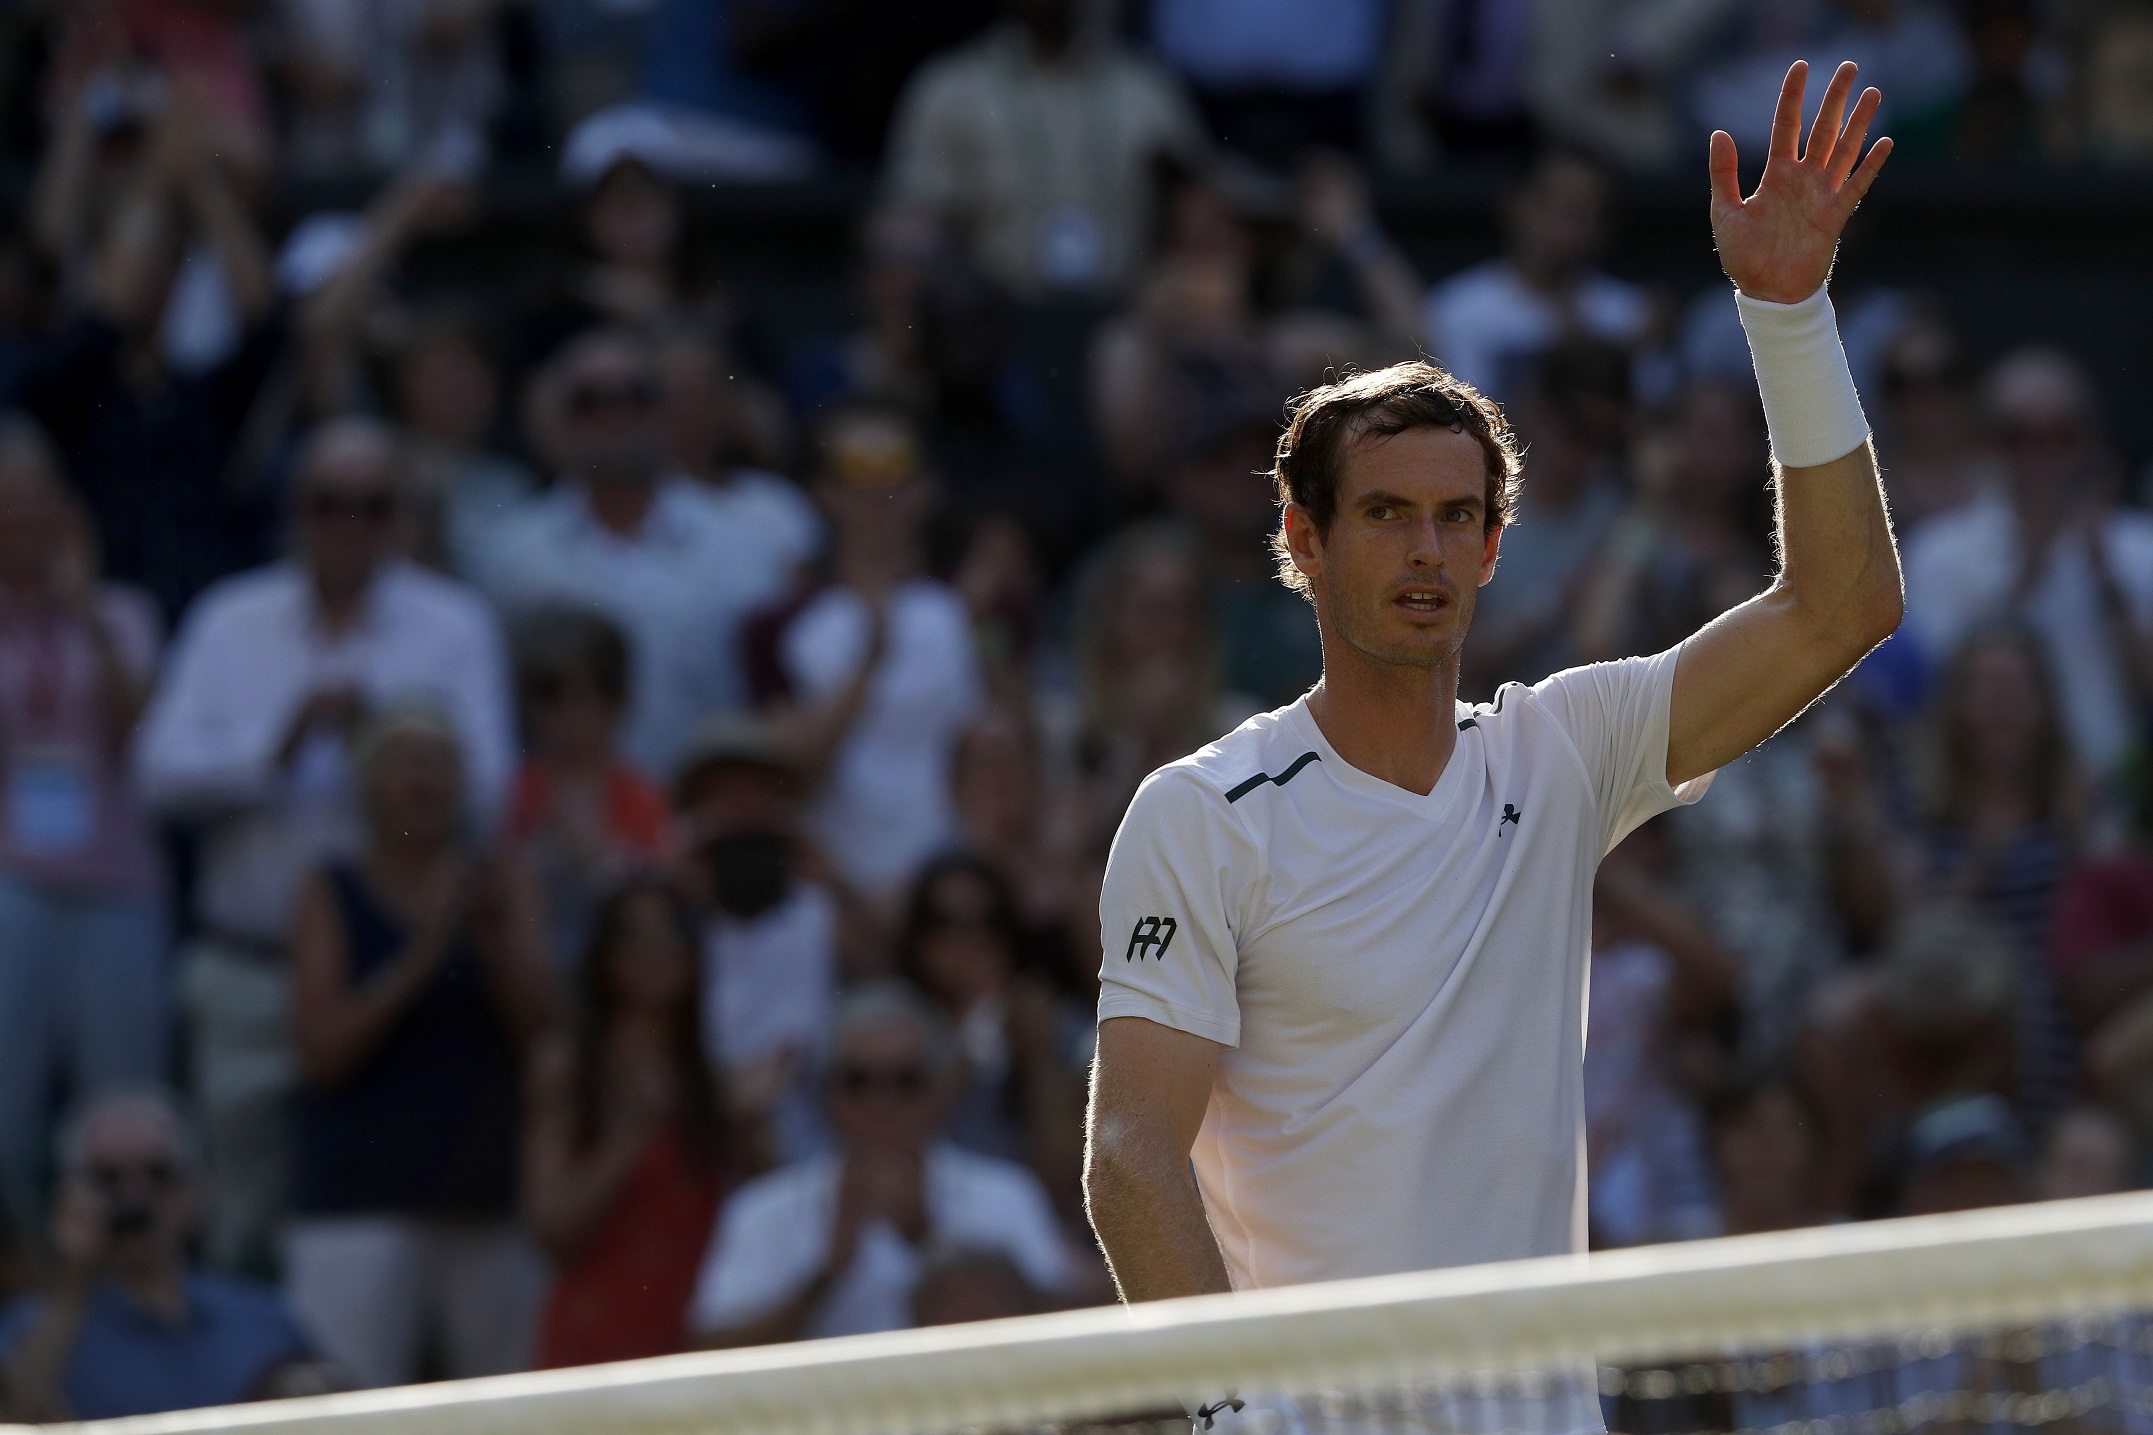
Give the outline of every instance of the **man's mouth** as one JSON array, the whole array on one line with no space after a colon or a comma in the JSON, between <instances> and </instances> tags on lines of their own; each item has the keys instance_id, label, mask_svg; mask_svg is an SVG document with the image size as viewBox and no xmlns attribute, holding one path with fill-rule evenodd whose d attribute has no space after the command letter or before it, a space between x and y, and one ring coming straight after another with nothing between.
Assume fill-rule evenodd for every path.
<instances>
[{"instance_id":1,"label":"man's mouth","mask_svg":"<svg viewBox=\"0 0 2153 1435\"><path fill-rule=\"evenodd\" d=\"M1411 613L1422 615L1434 615L1449 605L1451 600L1447 592L1435 587L1406 588L1393 600L1394 604Z\"/></svg>"}]
</instances>

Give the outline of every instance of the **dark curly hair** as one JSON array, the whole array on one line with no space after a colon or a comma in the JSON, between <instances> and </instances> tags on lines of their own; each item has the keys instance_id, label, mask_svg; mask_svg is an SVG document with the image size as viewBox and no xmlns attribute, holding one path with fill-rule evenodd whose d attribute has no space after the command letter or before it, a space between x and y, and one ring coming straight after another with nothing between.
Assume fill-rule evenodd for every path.
<instances>
[{"instance_id":1,"label":"dark curly hair","mask_svg":"<svg viewBox=\"0 0 2153 1435\"><path fill-rule=\"evenodd\" d=\"M1325 537L1335 517L1347 454L1354 440L1370 435L1386 437L1417 428L1439 427L1470 435L1482 449L1486 464L1486 520L1491 529L1514 521L1522 460L1515 437L1497 406L1471 386L1431 362L1415 361L1356 375L1305 392L1292 401L1272 472L1281 509L1290 502L1302 505ZM1281 582L1306 596L1308 583L1292 563L1286 544L1283 517L1273 540Z\"/></svg>"}]
</instances>

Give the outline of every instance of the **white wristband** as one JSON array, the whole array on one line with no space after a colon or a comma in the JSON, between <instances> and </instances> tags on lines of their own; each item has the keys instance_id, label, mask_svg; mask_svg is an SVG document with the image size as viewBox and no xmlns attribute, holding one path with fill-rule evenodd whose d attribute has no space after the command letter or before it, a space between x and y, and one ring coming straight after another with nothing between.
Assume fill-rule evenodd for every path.
<instances>
[{"instance_id":1,"label":"white wristband","mask_svg":"<svg viewBox=\"0 0 2153 1435\"><path fill-rule=\"evenodd\" d=\"M1736 292L1736 304L1750 347L1774 456L1783 468L1812 467L1833 461L1863 446L1870 433L1841 343L1827 290L1823 288L1796 304L1777 304Z\"/></svg>"}]
</instances>

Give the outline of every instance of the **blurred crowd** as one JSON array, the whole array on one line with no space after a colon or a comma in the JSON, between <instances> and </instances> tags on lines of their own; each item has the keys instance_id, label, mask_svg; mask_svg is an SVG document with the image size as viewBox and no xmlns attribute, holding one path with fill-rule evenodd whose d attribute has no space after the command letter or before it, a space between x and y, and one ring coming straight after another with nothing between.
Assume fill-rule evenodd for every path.
<instances>
[{"instance_id":1,"label":"blurred crowd","mask_svg":"<svg viewBox=\"0 0 2153 1435\"><path fill-rule=\"evenodd\" d=\"M1285 399L1330 372L1428 353L1503 402L1529 449L1522 507L1467 644L1464 696L1672 643L1764 585L1774 561L1764 428L1730 294L1645 289L1601 269L1616 187L1723 124L1752 148L1787 60L1859 58L1907 158L1973 164L2153 155L2153 14L2140 5L1898 0L1158 0L1124 16L1083 0L875 7L804 0L29 0L5 13L0 141L23 165L0 235L0 1277L0 1416L86 1417L1007 1315L1111 1298L1078 1194L1104 858L1137 783L1319 675L1313 615L1269 575L1270 457ZM1594 1241L1609 1246L2116 1190L2153 1181L2153 515L2078 363L2043 347L1976 364L1933 297L1877 286L1838 296L1907 561L1907 624L1827 700L1609 856L1597 888L1586 1080ZM846 323L779 350L700 228L699 190L877 162ZM1502 248L1459 273L1420 274L1378 223L1364 174L1500 166ZM563 229L537 281L415 284L408 257L475 222L495 171L542 162ZM1059 392L1018 340L1024 314L1069 294L1094 306L1080 396Z\"/></svg>"}]
</instances>

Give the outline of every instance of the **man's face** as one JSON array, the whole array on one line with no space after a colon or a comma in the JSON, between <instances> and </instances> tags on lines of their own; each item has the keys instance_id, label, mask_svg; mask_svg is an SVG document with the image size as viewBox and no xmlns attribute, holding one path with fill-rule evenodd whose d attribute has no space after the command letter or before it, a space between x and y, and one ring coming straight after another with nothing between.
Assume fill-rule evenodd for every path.
<instances>
[{"instance_id":1,"label":"man's face","mask_svg":"<svg viewBox=\"0 0 2153 1435\"><path fill-rule=\"evenodd\" d=\"M923 1149L938 1127L942 1111L942 1084L929 1064L923 1035L909 1021L896 1021L854 1032L836 1054L830 1069L829 1109L836 1127L846 1146L876 1145Z\"/></svg>"},{"instance_id":2,"label":"man's face","mask_svg":"<svg viewBox=\"0 0 2153 1435\"><path fill-rule=\"evenodd\" d=\"M108 1257L118 1269L140 1271L180 1257L195 1215L193 1185L169 1125L151 1111L120 1107L95 1115L84 1135L80 1159L68 1177L99 1206L106 1224Z\"/></svg>"},{"instance_id":3,"label":"man's face","mask_svg":"<svg viewBox=\"0 0 2153 1435\"><path fill-rule=\"evenodd\" d=\"M1434 669L1454 659L1464 641L1480 587L1494 572L1501 529L1487 524L1486 461L1480 445L1468 434L1432 427L1354 440L1348 451L1336 513L1327 536L1317 534L1312 518L1296 504L1287 508L1288 540L1296 566L1310 579L1327 649L1335 639L1380 663Z\"/></svg>"},{"instance_id":4,"label":"man's face","mask_svg":"<svg viewBox=\"0 0 2153 1435\"><path fill-rule=\"evenodd\" d=\"M659 417L661 390L654 368L632 349L600 346L584 352L575 362L562 389L559 446L564 468L571 477L599 481L639 481L655 477L665 458L665 440Z\"/></svg>"},{"instance_id":5,"label":"man's face","mask_svg":"<svg viewBox=\"0 0 2153 1435\"><path fill-rule=\"evenodd\" d=\"M1603 182L1596 171L1582 164L1564 161L1547 166L1512 202L1509 213L1513 244L1522 259L1534 266L1565 273L1588 262L1597 252L1602 239L1606 196Z\"/></svg>"},{"instance_id":6,"label":"man's face","mask_svg":"<svg viewBox=\"0 0 2153 1435\"><path fill-rule=\"evenodd\" d=\"M339 590L363 585L392 549L395 537L396 497L393 458L384 446L369 442L339 442L317 453L310 464L297 499L300 547L316 578Z\"/></svg>"},{"instance_id":7,"label":"man's face","mask_svg":"<svg viewBox=\"0 0 2153 1435\"><path fill-rule=\"evenodd\" d=\"M2036 508L2059 506L2078 493L2087 475L2091 450L2080 414L2073 404L2041 396L2019 400L2002 407L1996 418L1997 439L2012 479L2013 492L2023 505Z\"/></svg>"}]
</instances>

